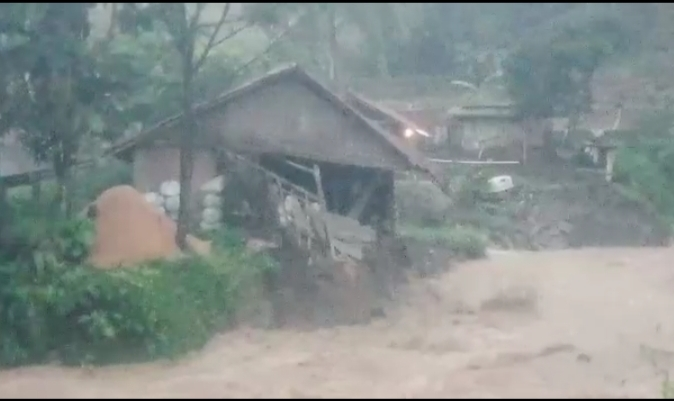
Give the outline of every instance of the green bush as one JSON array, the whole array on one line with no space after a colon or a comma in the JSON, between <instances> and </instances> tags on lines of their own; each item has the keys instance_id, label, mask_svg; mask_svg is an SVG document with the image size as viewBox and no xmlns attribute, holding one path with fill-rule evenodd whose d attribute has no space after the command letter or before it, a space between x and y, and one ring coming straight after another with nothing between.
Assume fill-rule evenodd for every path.
<instances>
[{"instance_id":1,"label":"green bush","mask_svg":"<svg viewBox=\"0 0 674 401\"><path fill-rule=\"evenodd\" d=\"M461 259L477 259L486 256L486 251L488 243L486 236L479 231L471 227L463 226L432 228L425 228L409 226L400 228L403 236L405 236L440 247L447 249Z\"/></svg>"},{"instance_id":2,"label":"green bush","mask_svg":"<svg viewBox=\"0 0 674 401\"><path fill-rule=\"evenodd\" d=\"M641 124L637 135L630 136L627 146L621 149L616 158L614 169L614 177L615 181L624 185L632 192L636 193L651 206L666 220L674 220L674 142L671 131L674 126L674 112L664 110L644 119Z\"/></svg>"},{"instance_id":3,"label":"green bush","mask_svg":"<svg viewBox=\"0 0 674 401\"><path fill-rule=\"evenodd\" d=\"M105 159L96 165L80 169L73 171L73 179L76 183L71 193L74 208L77 212L94 200L105 190L111 187L118 185L130 184L132 181L132 167L128 163L115 159ZM55 199L57 186L55 181L53 179L46 180L41 183L40 207L48 206ZM12 199L16 201L25 203L29 201L33 201L31 187L27 185L12 188L9 192Z\"/></svg>"},{"instance_id":4,"label":"green bush","mask_svg":"<svg viewBox=\"0 0 674 401\"><path fill-rule=\"evenodd\" d=\"M488 197L489 189L488 178L490 175L490 169L474 169L472 170L468 170L463 176L462 174L455 184L456 189L454 194L457 206L473 206Z\"/></svg>"},{"instance_id":5,"label":"green bush","mask_svg":"<svg viewBox=\"0 0 674 401\"><path fill-rule=\"evenodd\" d=\"M396 202L399 219L410 224L425 226L440 226L446 221L448 209L451 205L451 200L434 184L428 181L414 180L402 180L396 183Z\"/></svg>"},{"instance_id":6,"label":"green bush","mask_svg":"<svg viewBox=\"0 0 674 401\"><path fill-rule=\"evenodd\" d=\"M243 246L224 241L217 244L215 252L208 258L194 256L168 261L158 261L131 268L104 270L94 268L84 264L93 235L92 225L86 220L51 220L37 216L39 209L20 203L14 206L12 223L9 233L13 247L3 246L0 261L0 365L9 366L40 362L52 357L71 363L101 363L148 357L171 357L202 346L214 333L230 323L247 290L261 280L261 276L276 266L270 259L262 255L248 255Z\"/></svg>"},{"instance_id":7,"label":"green bush","mask_svg":"<svg viewBox=\"0 0 674 401\"><path fill-rule=\"evenodd\" d=\"M74 189L73 198L75 209L79 210L94 200L105 190L111 187L119 185L128 185L132 183L133 170L131 165L118 159L109 158L94 166L86 169L82 169L76 172L75 177L77 184Z\"/></svg>"}]
</instances>

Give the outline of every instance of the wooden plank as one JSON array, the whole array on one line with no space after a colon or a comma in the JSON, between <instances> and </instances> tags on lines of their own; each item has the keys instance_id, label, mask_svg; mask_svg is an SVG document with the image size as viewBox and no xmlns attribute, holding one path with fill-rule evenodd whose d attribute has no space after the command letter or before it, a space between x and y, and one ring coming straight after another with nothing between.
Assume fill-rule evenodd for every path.
<instances>
[{"instance_id":1,"label":"wooden plank","mask_svg":"<svg viewBox=\"0 0 674 401\"><path fill-rule=\"evenodd\" d=\"M270 177L272 177L282 184L283 186L287 186L309 198L311 200L315 202L319 202L318 196L305 189L301 187L296 185L282 177L268 170L256 163L242 156L236 154L232 154L233 157L247 164L251 167L257 169L265 174Z\"/></svg>"},{"instance_id":2,"label":"wooden plank","mask_svg":"<svg viewBox=\"0 0 674 401\"><path fill-rule=\"evenodd\" d=\"M322 210L327 210L327 204L322 184L322 180L319 165L314 164L312 171L311 171L314 178L317 190L319 202Z\"/></svg>"},{"instance_id":3,"label":"wooden plank","mask_svg":"<svg viewBox=\"0 0 674 401\"><path fill-rule=\"evenodd\" d=\"M332 243L333 240L330 228L325 222L325 220L320 218L320 213L314 213L311 217L314 223L314 227L318 234L322 236L333 259L336 257ZM314 164L313 169L313 174L320 202L320 211L327 212L327 203L322 183L322 178L320 168L317 164Z\"/></svg>"},{"instance_id":4,"label":"wooden plank","mask_svg":"<svg viewBox=\"0 0 674 401\"><path fill-rule=\"evenodd\" d=\"M313 169L307 167L291 161L287 160L285 160L286 163L291 166L299 170L307 173L312 174L314 173Z\"/></svg>"},{"instance_id":5,"label":"wooden plank","mask_svg":"<svg viewBox=\"0 0 674 401\"><path fill-rule=\"evenodd\" d=\"M358 245L350 244L346 242L336 239L334 245L338 254L337 257L340 254L345 255L353 259L359 260L363 260L363 247Z\"/></svg>"},{"instance_id":6,"label":"wooden plank","mask_svg":"<svg viewBox=\"0 0 674 401\"><path fill-rule=\"evenodd\" d=\"M356 220L343 216L331 213L323 213L323 217L333 238L338 238L344 240L348 239L349 241L365 243L373 242L376 238L375 230L373 228L359 224Z\"/></svg>"}]
</instances>

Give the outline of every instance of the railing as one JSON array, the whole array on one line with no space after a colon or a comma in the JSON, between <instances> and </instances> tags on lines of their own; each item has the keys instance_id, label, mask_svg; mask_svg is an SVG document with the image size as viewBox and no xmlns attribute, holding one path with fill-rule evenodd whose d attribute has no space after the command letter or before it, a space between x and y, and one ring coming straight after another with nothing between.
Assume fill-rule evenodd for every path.
<instances>
[{"instance_id":1,"label":"railing","mask_svg":"<svg viewBox=\"0 0 674 401\"><path fill-rule=\"evenodd\" d=\"M245 165L263 173L271 191L270 201L274 204L283 209L282 213L286 213L290 219L291 232L299 245L311 251L317 243L327 250L333 259L362 259L362 253L363 244L374 240L374 231L371 227L361 226L357 220L347 217L327 212L323 207L316 207L324 204L320 195L311 192L268 170L243 156L232 154L234 158ZM289 163L299 169L311 170L307 167ZM280 221L282 216L277 216Z\"/></svg>"}]
</instances>

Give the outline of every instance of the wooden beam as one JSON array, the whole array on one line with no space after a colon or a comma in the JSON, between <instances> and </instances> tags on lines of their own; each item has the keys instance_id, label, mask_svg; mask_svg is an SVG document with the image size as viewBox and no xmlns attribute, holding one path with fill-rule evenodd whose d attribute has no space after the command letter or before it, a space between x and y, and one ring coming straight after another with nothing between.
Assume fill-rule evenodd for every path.
<instances>
[{"instance_id":1,"label":"wooden beam","mask_svg":"<svg viewBox=\"0 0 674 401\"><path fill-rule=\"evenodd\" d=\"M316 224L318 225L317 229L323 231L320 235L324 236L326 242L326 246L333 260L336 256L334 251L332 234L328 225L320 216L328 214L327 203L322 183L322 178L320 168L317 164L314 164L312 172L314 177L321 209L321 213L312 215L314 219L322 220L322 222ZM311 209L310 204L307 208Z\"/></svg>"},{"instance_id":2,"label":"wooden beam","mask_svg":"<svg viewBox=\"0 0 674 401\"><path fill-rule=\"evenodd\" d=\"M299 170L313 175L315 171L315 169L310 168L294 162L290 161L286 159L287 160L284 160L287 164Z\"/></svg>"},{"instance_id":3,"label":"wooden beam","mask_svg":"<svg viewBox=\"0 0 674 401\"><path fill-rule=\"evenodd\" d=\"M471 160L461 160L439 159L430 159L428 160L435 163L448 164L457 164L480 165L517 165L522 163L519 161L493 161Z\"/></svg>"},{"instance_id":4,"label":"wooden beam","mask_svg":"<svg viewBox=\"0 0 674 401\"><path fill-rule=\"evenodd\" d=\"M317 190L317 194L320 202L320 206L321 206L323 210L327 211L327 204L325 195L322 184L322 179L319 166L315 163L311 172L315 180Z\"/></svg>"},{"instance_id":5,"label":"wooden beam","mask_svg":"<svg viewBox=\"0 0 674 401\"><path fill-rule=\"evenodd\" d=\"M316 195L305 189L274 173L261 166L261 165L251 160L246 157L230 152L226 153L236 160L238 160L255 169L262 172L269 177L276 179L280 183L293 189L299 192L304 196L313 201L320 201Z\"/></svg>"}]
</instances>

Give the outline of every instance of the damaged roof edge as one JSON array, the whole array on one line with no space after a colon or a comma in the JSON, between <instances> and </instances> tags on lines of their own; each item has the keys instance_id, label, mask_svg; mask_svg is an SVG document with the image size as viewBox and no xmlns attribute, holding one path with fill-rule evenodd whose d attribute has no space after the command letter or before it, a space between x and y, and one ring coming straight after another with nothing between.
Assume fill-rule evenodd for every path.
<instances>
[{"instance_id":1,"label":"damaged roof edge","mask_svg":"<svg viewBox=\"0 0 674 401\"><path fill-rule=\"evenodd\" d=\"M295 77L320 96L331 103L345 113L353 117L382 139L400 155L412 169L420 170L430 175L437 184L441 183L433 169L422 154L403 143L396 137L368 119L350 105L331 90L305 71L298 64L294 63L277 68L266 74L250 81L222 95L211 101L201 103L195 106L194 111L197 116L206 113L224 105L236 98L254 91L266 85L274 83L283 78ZM182 112L164 120L144 131L132 137L123 139L109 148L107 155L115 155L130 150L140 143L151 140L163 130L174 126L180 122Z\"/></svg>"},{"instance_id":2,"label":"damaged roof edge","mask_svg":"<svg viewBox=\"0 0 674 401\"><path fill-rule=\"evenodd\" d=\"M367 98L361 94L358 94L351 90L348 90L347 95L348 99L352 101L357 105L365 108L401 125L416 130L423 130L419 125L391 109L379 104L372 100Z\"/></svg>"}]
</instances>

